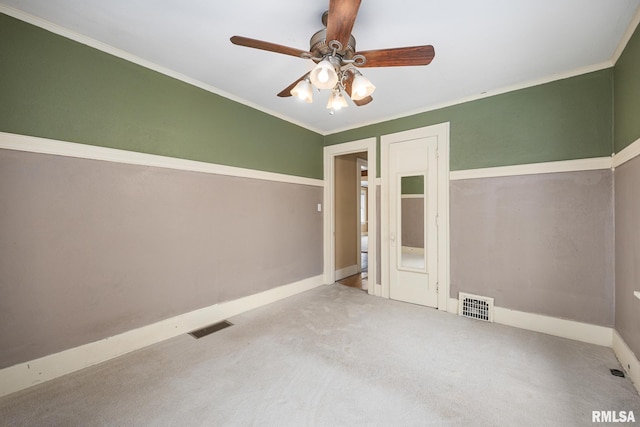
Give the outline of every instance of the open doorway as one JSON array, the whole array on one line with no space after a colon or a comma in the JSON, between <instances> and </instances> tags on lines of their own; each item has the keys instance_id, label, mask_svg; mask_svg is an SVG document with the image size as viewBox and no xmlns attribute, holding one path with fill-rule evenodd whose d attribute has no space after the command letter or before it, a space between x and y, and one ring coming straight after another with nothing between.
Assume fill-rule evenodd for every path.
<instances>
[{"instance_id":1,"label":"open doorway","mask_svg":"<svg viewBox=\"0 0 640 427\"><path fill-rule=\"evenodd\" d=\"M336 156L334 160L334 181L335 185L334 200L335 228L335 249L336 281L341 284L367 291L368 287L368 173L367 151Z\"/></svg>"},{"instance_id":2,"label":"open doorway","mask_svg":"<svg viewBox=\"0 0 640 427\"><path fill-rule=\"evenodd\" d=\"M324 154L325 177L324 258L325 262L324 275L327 284L348 279L348 284L365 290L370 294L380 295L380 287L376 282L376 257L375 252L370 255L370 248L376 249L376 172L376 138L369 139L325 147ZM341 176L346 176L348 180L343 180ZM373 185L373 191L368 190Z\"/></svg>"}]
</instances>

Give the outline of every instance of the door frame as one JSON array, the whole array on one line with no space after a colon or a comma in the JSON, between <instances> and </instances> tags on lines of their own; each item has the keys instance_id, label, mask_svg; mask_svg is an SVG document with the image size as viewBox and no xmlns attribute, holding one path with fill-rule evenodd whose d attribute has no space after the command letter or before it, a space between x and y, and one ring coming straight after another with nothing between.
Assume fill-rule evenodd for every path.
<instances>
[{"instance_id":1,"label":"door frame","mask_svg":"<svg viewBox=\"0 0 640 427\"><path fill-rule=\"evenodd\" d=\"M323 228L323 247L324 265L323 280L325 284L333 284L335 280L335 170L335 157L343 155L361 152L367 152L368 172L371 176L376 177L377 154L376 149L376 137L323 147L324 173L324 190L323 201L324 205ZM376 212L376 180L369 179L369 187L373 185L374 191L369 191L368 205L369 219L369 248L376 248L377 235L376 228L377 221ZM368 294L381 296L380 286L376 284L377 280L377 264L375 250L373 256L370 249L368 263Z\"/></svg>"},{"instance_id":2,"label":"door frame","mask_svg":"<svg viewBox=\"0 0 640 427\"><path fill-rule=\"evenodd\" d=\"M389 170L389 150L392 143L436 136L438 142L437 155L438 173L437 213L438 245L437 281L438 291L438 309L447 312L450 288L449 198L449 151L450 122L439 124L381 136L381 257L381 296L388 298L390 293L389 228L389 187L390 183Z\"/></svg>"}]
</instances>

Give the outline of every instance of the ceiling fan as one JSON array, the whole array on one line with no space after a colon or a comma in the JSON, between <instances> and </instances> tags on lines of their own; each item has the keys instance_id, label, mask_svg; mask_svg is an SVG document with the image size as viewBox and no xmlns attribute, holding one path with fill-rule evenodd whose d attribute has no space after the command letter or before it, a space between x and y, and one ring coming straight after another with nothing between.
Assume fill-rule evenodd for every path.
<instances>
[{"instance_id":1,"label":"ceiling fan","mask_svg":"<svg viewBox=\"0 0 640 427\"><path fill-rule=\"evenodd\" d=\"M346 93L357 106L365 105L373 101L371 95L375 89L374 85L362 75L358 68L371 67L415 66L428 65L435 56L434 48L430 45L363 51L356 51L356 41L351 32L362 0L330 0L329 9L322 16L322 22L325 28L317 32L311 37L309 51L302 50L264 41L234 35L230 40L233 44L312 60L317 64L313 70L305 74L276 95L280 97L295 96L311 104L313 88L332 90L327 107L332 112L348 105L342 93Z\"/></svg>"}]
</instances>

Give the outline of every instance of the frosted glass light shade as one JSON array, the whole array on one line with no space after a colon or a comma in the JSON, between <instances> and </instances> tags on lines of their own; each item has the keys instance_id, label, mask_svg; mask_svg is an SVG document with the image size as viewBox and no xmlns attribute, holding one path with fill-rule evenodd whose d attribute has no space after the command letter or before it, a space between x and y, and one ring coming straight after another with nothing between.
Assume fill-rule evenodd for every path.
<instances>
[{"instance_id":1,"label":"frosted glass light shade","mask_svg":"<svg viewBox=\"0 0 640 427\"><path fill-rule=\"evenodd\" d=\"M354 78L352 85L351 98L354 100L360 100L369 96L374 92L376 87L365 77L361 74L357 74Z\"/></svg>"},{"instance_id":2,"label":"frosted glass light shade","mask_svg":"<svg viewBox=\"0 0 640 427\"><path fill-rule=\"evenodd\" d=\"M338 75L335 70L334 66L329 60L325 58L311 71L310 76L311 83L315 86L320 89L331 89L335 86L338 81Z\"/></svg>"},{"instance_id":3,"label":"frosted glass light shade","mask_svg":"<svg viewBox=\"0 0 640 427\"><path fill-rule=\"evenodd\" d=\"M329 98L329 100L326 108L332 110L336 111L348 107L346 100L340 91L335 90L337 91L333 91Z\"/></svg>"},{"instance_id":4,"label":"frosted glass light shade","mask_svg":"<svg viewBox=\"0 0 640 427\"><path fill-rule=\"evenodd\" d=\"M291 90L291 94L299 99L308 103L312 103L312 87L308 79L305 78L296 84L296 86Z\"/></svg>"}]
</instances>

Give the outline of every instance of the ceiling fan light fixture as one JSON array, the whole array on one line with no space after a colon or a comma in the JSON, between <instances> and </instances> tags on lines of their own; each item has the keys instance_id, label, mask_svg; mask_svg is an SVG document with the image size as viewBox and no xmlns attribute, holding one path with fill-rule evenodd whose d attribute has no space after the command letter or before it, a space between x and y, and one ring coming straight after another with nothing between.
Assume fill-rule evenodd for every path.
<instances>
[{"instance_id":1,"label":"ceiling fan light fixture","mask_svg":"<svg viewBox=\"0 0 640 427\"><path fill-rule=\"evenodd\" d=\"M376 88L368 79L358 72L355 76L353 81L352 86L351 98L356 101L361 100L369 96L374 92Z\"/></svg>"},{"instance_id":2,"label":"ceiling fan light fixture","mask_svg":"<svg viewBox=\"0 0 640 427\"><path fill-rule=\"evenodd\" d=\"M332 93L329 98L326 108L332 111L337 111L343 108L347 108L348 106L346 100L342 94L341 91L336 89L332 91Z\"/></svg>"},{"instance_id":3,"label":"ceiling fan light fixture","mask_svg":"<svg viewBox=\"0 0 640 427\"><path fill-rule=\"evenodd\" d=\"M296 86L291 90L291 94L299 99L308 103L312 103L312 87L310 82L307 77L296 84Z\"/></svg>"},{"instance_id":4,"label":"ceiling fan light fixture","mask_svg":"<svg viewBox=\"0 0 640 427\"><path fill-rule=\"evenodd\" d=\"M229 38L232 44L282 54L313 61L313 69L278 93L277 96L282 98L294 96L308 103L312 103L312 93L314 89L331 91L327 107L332 115L337 110L348 106L344 93L359 107L369 104L373 99L370 95L375 91L376 87L358 71L357 67L389 67L429 65L436 55L433 45L423 45L360 51L356 50L356 41L352 32L360 5L361 0L329 0L329 9L322 16L323 29L314 33L309 41L309 50L304 50L269 42L236 35Z\"/></svg>"},{"instance_id":5,"label":"ceiling fan light fixture","mask_svg":"<svg viewBox=\"0 0 640 427\"><path fill-rule=\"evenodd\" d=\"M334 62L330 59L334 57L326 57L316 65L316 66L310 73L309 77L312 84L320 89L332 89L338 81L339 78ZM337 61L336 57L335 61Z\"/></svg>"}]
</instances>

